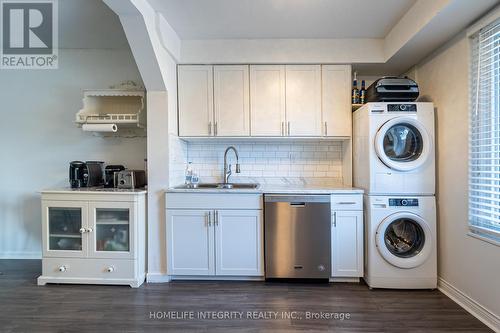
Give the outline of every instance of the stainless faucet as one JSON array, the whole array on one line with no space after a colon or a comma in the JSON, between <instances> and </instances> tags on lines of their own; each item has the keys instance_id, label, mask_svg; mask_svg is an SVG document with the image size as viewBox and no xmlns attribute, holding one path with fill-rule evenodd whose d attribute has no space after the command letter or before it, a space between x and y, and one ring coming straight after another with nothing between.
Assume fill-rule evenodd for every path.
<instances>
[{"instance_id":1,"label":"stainless faucet","mask_svg":"<svg viewBox=\"0 0 500 333\"><path fill-rule=\"evenodd\" d=\"M235 154L236 158L236 173L241 173L240 168L238 152L234 146L230 146L225 150L224 157L224 179L223 186L228 187L229 179L232 173L231 168L231 164L227 165L227 155L229 151L229 150L233 150Z\"/></svg>"}]
</instances>

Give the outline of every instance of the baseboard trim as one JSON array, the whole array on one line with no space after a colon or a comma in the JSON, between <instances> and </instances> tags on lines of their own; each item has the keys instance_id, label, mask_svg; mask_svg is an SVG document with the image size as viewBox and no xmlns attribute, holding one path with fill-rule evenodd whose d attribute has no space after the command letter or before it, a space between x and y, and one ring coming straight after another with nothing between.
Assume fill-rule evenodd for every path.
<instances>
[{"instance_id":1,"label":"baseboard trim","mask_svg":"<svg viewBox=\"0 0 500 333\"><path fill-rule=\"evenodd\" d=\"M2 252L4 253L0 253L0 259L41 259L43 255L39 252Z\"/></svg>"},{"instance_id":2,"label":"baseboard trim","mask_svg":"<svg viewBox=\"0 0 500 333\"><path fill-rule=\"evenodd\" d=\"M146 276L146 282L149 283L167 283L171 281L171 279L169 275L162 273L147 273Z\"/></svg>"},{"instance_id":3,"label":"baseboard trim","mask_svg":"<svg viewBox=\"0 0 500 333\"><path fill-rule=\"evenodd\" d=\"M342 283L358 283L360 282L360 278L358 277L330 277L328 282L332 282L337 283L337 282Z\"/></svg>"},{"instance_id":4,"label":"baseboard trim","mask_svg":"<svg viewBox=\"0 0 500 333\"><path fill-rule=\"evenodd\" d=\"M205 276L199 275L201 276L191 275L172 275L170 277L172 281L177 280L181 280L204 281L265 281L265 276Z\"/></svg>"},{"instance_id":5,"label":"baseboard trim","mask_svg":"<svg viewBox=\"0 0 500 333\"><path fill-rule=\"evenodd\" d=\"M471 298L461 291L445 280L439 276L438 281L438 290L439 290L467 311L490 328L497 333L500 332L500 317L499 317Z\"/></svg>"}]
</instances>

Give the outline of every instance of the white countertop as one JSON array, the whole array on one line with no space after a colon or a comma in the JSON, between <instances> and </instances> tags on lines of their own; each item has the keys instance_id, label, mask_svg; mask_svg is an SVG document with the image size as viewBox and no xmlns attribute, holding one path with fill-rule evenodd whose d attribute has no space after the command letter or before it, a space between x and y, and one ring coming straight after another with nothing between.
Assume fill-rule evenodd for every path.
<instances>
[{"instance_id":1,"label":"white countertop","mask_svg":"<svg viewBox=\"0 0 500 333\"><path fill-rule=\"evenodd\" d=\"M93 187L89 187L73 188L68 187L64 188L45 189L39 192L46 194L56 194L79 193L83 193L104 194L108 193L113 194L138 194L147 193L147 189L121 189L115 188Z\"/></svg>"},{"instance_id":2,"label":"white countertop","mask_svg":"<svg viewBox=\"0 0 500 333\"><path fill-rule=\"evenodd\" d=\"M236 189L200 188L193 189L177 188L170 188L165 191L168 193L242 193L269 194L364 194L363 190L358 188L339 186L332 187L326 186L302 185L275 185L265 184L255 189Z\"/></svg>"}]
</instances>

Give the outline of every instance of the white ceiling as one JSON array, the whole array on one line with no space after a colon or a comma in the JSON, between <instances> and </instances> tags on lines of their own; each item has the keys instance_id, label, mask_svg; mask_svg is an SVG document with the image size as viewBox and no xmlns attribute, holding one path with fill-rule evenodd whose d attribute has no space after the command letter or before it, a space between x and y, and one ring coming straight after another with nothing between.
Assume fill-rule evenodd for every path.
<instances>
[{"instance_id":1,"label":"white ceiling","mask_svg":"<svg viewBox=\"0 0 500 333\"><path fill-rule=\"evenodd\" d=\"M247 39L302 38L383 38L415 2L415 0L352 0L348 1L342 0L149 0L155 10L161 12L180 38L185 40L198 39Z\"/></svg>"}]
</instances>

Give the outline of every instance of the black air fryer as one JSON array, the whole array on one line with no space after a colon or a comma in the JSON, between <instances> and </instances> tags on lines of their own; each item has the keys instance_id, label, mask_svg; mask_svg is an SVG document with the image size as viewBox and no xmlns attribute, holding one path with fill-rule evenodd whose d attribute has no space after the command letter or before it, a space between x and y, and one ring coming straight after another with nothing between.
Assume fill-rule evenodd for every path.
<instances>
[{"instance_id":1,"label":"black air fryer","mask_svg":"<svg viewBox=\"0 0 500 333\"><path fill-rule=\"evenodd\" d=\"M70 161L69 174L69 180L71 188L75 188L86 187L87 185L88 175L88 171L87 167L85 163L80 161L72 161L71 163Z\"/></svg>"},{"instance_id":2,"label":"black air fryer","mask_svg":"<svg viewBox=\"0 0 500 333\"><path fill-rule=\"evenodd\" d=\"M104 162L100 161L86 161L86 165L88 170L88 176L87 187L93 187L100 186L104 185Z\"/></svg>"}]
</instances>

